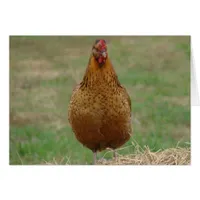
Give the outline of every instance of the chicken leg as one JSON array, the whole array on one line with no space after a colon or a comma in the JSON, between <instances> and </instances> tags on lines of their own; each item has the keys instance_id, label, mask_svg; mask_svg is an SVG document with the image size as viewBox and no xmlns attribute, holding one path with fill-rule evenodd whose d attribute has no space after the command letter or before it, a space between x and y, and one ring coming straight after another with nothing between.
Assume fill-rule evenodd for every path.
<instances>
[{"instance_id":1,"label":"chicken leg","mask_svg":"<svg viewBox=\"0 0 200 200\"><path fill-rule=\"evenodd\" d=\"M93 152L93 165L96 165L97 161L97 152Z\"/></svg>"},{"instance_id":2,"label":"chicken leg","mask_svg":"<svg viewBox=\"0 0 200 200\"><path fill-rule=\"evenodd\" d=\"M115 160L117 157L117 153L115 149L113 151L113 156Z\"/></svg>"}]
</instances>

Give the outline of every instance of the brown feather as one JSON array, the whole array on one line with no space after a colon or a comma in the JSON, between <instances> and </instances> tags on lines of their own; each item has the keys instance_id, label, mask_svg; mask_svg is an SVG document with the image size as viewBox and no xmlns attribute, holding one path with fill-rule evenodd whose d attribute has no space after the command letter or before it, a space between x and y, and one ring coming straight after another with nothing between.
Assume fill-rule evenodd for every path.
<instances>
[{"instance_id":1,"label":"brown feather","mask_svg":"<svg viewBox=\"0 0 200 200\"><path fill-rule=\"evenodd\" d=\"M131 125L131 101L129 96L126 90L120 83L113 67L109 58L108 57L104 65L100 67L92 54L89 61L83 80L74 90L72 94L71 99L69 106L68 113L68 118L76 137L82 144L90 149L94 152L103 150L107 148L115 149L121 146L128 141L132 132Z\"/></svg>"}]
</instances>

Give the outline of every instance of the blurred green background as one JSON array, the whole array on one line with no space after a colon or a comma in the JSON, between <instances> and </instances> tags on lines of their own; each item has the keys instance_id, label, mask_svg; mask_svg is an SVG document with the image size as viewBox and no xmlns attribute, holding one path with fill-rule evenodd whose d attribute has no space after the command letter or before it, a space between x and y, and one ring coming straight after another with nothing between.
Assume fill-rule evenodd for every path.
<instances>
[{"instance_id":1,"label":"blurred green background","mask_svg":"<svg viewBox=\"0 0 200 200\"><path fill-rule=\"evenodd\" d=\"M10 164L92 164L92 152L81 145L75 138L67 119L67 113L68 105L72 91L76 84L80 82L86 69L94 40L101 38L105 39L108 44L108 52L120 81L127 89L131 97L132 103L132 108L134 117L132 121L134 133L130 141L125 144L118 152L120 154L129 154L134 152L135 148L133 144L137 143L142 147L146 145L153 151L179 146L190 146L190 36L125 36L121 37L107 36L72 36L10 36ZM105 158L111 158L113 153L104 151L97 156L100 158L106 153Z\"/></svg>"}]
</instances>

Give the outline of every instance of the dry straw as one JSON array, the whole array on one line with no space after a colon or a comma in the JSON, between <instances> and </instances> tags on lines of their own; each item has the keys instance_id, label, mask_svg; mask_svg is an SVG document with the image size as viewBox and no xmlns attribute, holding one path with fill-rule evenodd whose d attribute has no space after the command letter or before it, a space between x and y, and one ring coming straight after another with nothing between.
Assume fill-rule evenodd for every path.
<instances>
[{"instance_id":1,"label":"dry straw","mask_svg":"<svg viewBox=\"0 0 200 200\"><path fill-rule=\"evenodd\" d=\"M152 152L149 147L145 146L146 147L142 148L137 144L132 143L134 144L131 145L135 146L135 150L134 154L124 155L120 155L119 153L117 159L107 160L103 159L99 160L98 164L103 165L190 165L191 155L191 153L190 148L182 148L177 146L176 148L171 148L163 150L160 150L156 152Z\"/></svg>"},{"instance_id":2,"label":"dry straw","mask_svg":"<svg viewBox=\"0 0 200 200\"><path fill-rule=\"evenodd\" d=\"M98 161L97 165L190 165L191 159L191 151L189 147L187 147L183 148L179 147L179 143L175 148L170 148L163 150L161 150L154 152L147 146L146 146L142 148L138 143L134 141L132 144L117 150L117 158L108 160L104 159L106 154L114 152L112 150L108 151L104 154L103 158ZM66 157L59 161L58 161L54 158L52 162L47 162L45 160L43 164L50 165L69 165L73 164L70 161L70 157ZM120 151L125 149L129 149L130 148L134 148L135 150L133 154L126 155L122 155L121 156Z\"/></svg>"}]
</instances>

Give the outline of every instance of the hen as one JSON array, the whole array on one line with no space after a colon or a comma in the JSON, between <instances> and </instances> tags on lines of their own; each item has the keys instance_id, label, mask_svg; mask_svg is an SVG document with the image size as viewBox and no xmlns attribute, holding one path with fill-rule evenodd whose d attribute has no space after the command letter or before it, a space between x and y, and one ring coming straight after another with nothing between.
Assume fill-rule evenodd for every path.
<instances>
[{"instance_id":1,"label":"hen","mask_svg":"<svg viewBox=\"0 0 200 200\"><path fill-rule=\"evenodd\" d=\"M97 152L110 148L114 150L114 156L116 156L115 148L118 148L127 142L130 138L132 132L131 123L131 100L125 88L120 83L108 55L106 41L104 40L96 40L92 48L92 52L89 61L85 74L82 81L74 90L72 94L68 110L68 119L74 133L78 141L88 148L93 151L94 155L93 162L95 165L97 161Z\"/></svg>"}]
</instances>

